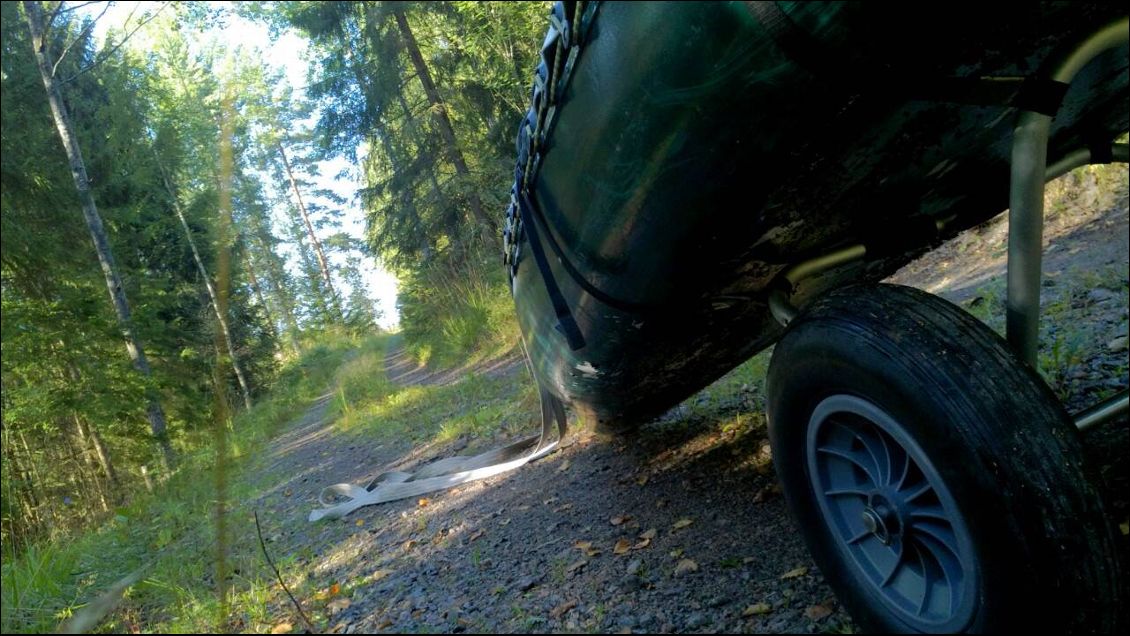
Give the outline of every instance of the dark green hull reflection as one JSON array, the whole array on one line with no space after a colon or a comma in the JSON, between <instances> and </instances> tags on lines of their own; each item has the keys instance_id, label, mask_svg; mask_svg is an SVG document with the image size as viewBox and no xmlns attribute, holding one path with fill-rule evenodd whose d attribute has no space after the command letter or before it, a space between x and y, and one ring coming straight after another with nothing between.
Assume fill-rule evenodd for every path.
<instances>
[{"instance_id":1,"label":"dark green hull reflection","mask_svg":"<svg viewBox=\"0 0 1130 636\"><path fill-rule=\"evenodd\" d=\"M856 242L868 245L868 259L806 282L793 297L799 304L824 290L854 281L878 281L949 236L997 215L1007 207L1011 132L1018 111L987 90L971 98L951 78L1030 76L1057 45L1073 41L1125 14L1120 5L1053 4L781 3L774 5L785 26L770 27L750 3L600 3L558 99L554 127L538 147L540 167L528 185L546 262L585 343L574 351L563 334L525 231L512 283L521 326L536 375L544 386L585 415L613 425L630 425L657 416L775 341L782 331L766 308L769 285L784 267ZM1095 60L1073 83L1056 118L1048 162L1096 140L1107 144L1128 128L1127 53L1125 47Z\"/></svg>"}]
</instances>

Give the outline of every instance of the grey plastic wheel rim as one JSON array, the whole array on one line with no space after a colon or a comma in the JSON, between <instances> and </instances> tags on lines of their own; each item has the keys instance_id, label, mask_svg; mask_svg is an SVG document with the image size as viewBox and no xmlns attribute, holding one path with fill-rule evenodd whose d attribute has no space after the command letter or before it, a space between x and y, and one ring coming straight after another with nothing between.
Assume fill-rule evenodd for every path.
<instances>
[{"instance_id":1,"label":"grey plastic wheel rim","mask_svg":"<svg viewBox=\"0 0 1130 636\"><path fill-rule=\"evenodd\" d=\"M914 631L951 632L963 630L975 614L979 572L968 529L951 494L930 459L900 423L876 405L855 395L832 395L818 404L810 418L806 443L808 476L823 520L854 579L865 581L870 596L878 598L890 612Z\"/></svg>"}]
</instances>

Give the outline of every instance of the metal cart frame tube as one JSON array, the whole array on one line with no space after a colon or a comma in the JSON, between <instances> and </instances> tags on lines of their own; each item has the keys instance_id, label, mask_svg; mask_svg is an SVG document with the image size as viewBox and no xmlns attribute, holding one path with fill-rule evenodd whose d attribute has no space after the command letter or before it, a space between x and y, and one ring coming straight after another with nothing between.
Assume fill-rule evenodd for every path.
<instances>
[{"instance_id":1,"label":"metal cart frame tube","mask_svg":"<svg viewBox=\"0 0 1130 636\"><path fill-rule=\"evenodd\" d=\"M1042 262L1043 205L1044 189L1048 173L1054 174L1073 162L1060 161L1050 170L1047 165L1047 148L1052 116L1030 111L1021 111L1015 127L1011 158L1010 207L1007 275L1007 305L1006 328L1007 340L1021 359L1035 367L1037 360ZM1050 80L1068 84L1085 65L1101 53L1130 42L1130 19L1124 18L1100 30L1084 40L1060 59L1053 59L1044 67L1051 70L1044 75ZM1068 156L1077 162L1082 159L1074 155Z\"/></svg>"}]
</instances>

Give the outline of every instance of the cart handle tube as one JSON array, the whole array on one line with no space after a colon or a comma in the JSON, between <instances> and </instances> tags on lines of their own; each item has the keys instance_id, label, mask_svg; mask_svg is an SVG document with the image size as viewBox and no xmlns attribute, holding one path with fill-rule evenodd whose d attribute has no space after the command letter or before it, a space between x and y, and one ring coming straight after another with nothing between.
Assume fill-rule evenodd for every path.
<instances>
[{"instance_id":1,"label":"cart handle tube","mask_svg":"<svg viewBox=\"0 0 1130 636\"><path fill-rule=\"evenodd\" d=\"M1047 172L1047 148L1052 116L1030 111L1021 111L1015 126L1011 160L1010 209L1007 278L1007 304L1006 331L1008 341L1020 358L1035 368L1038 346L1039 299L1042 265L1043 197ZM1066 84L1093 58L1106 51L1130 42L1130 18L1123 18L1093 34L1067 53L1063 58L1050 61L1048 79Z\"/></svg>"},{"instance_id":2,"label":"cart handle tube","mask_svg":"<svg viewBox=\"0 0 1130 636\"><path fill-rule=\"evenodd\" d=\"M1112 420L1127 413L1130 409L1130 390L1124 390L1118 394L1100 403L1086 409L1074 415L1073 418L1076 426L1081 432L1090 428Z\"/></svg>"},{"instance_id":3,"label":"cart handle tube","mask_svg":"<svg viewBox=\"0 0 1130 636\"><path fill-rule=\"evenodd\" d=\"M1083 148L1070 153L1055 163L1047 167L1046 180L1050 181L1062 176L1074 169L1096 163L1093 159L1093 153L1091 149ZM1130 158L1130 144L1112 144L1111 149L1111 163L1127 163Z\"/></svg>"}]
</instances>

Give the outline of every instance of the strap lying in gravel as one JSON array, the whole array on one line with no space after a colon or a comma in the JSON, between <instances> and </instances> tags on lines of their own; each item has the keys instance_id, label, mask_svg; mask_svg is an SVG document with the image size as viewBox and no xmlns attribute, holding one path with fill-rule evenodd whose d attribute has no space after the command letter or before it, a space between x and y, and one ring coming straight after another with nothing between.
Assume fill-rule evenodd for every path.
<instances>
[{"instance_id":1,"label":"strap lying in gravel","mask_svg":"<svg viewBox=\"0 0 1130 636\"><path fill-rule=\"evenodd\" d=\"M554 450L564 438L566 430L566 420L563 406L557 398L542 389L540 393L542 416L541 433L501 448L492 450L473 457L455 456L432 463L413 473L393 471L380 474L363 488L349 483L341 483L324 488L318 497L323 508L312 511L308 517L311 522L326 518L340 518L361 507L422 495L512 470L546 455ZM333 496L346 497L347 501L331 502ZM555 421L557 432L556 439L551 440Z\"/></svg>"}]
</instances>

